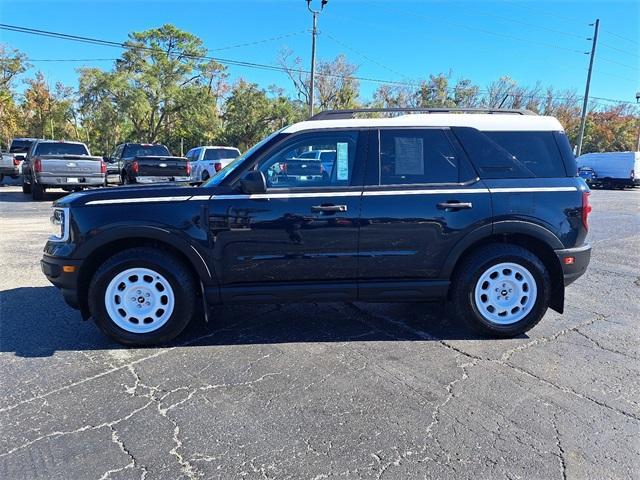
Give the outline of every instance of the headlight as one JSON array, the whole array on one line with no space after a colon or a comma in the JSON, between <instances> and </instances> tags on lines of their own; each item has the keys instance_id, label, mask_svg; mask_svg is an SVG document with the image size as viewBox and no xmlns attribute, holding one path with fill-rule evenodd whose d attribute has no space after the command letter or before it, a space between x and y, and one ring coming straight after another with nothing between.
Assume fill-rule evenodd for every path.
<instances>
[{"instance_id":1,"label":"headlight","mask_svg":"<svg viewBox=\"0 0 640 480\"><path fill-rule=\"evenodd\" d=\"M49 238L50 241L61 242L67 241L69 236L69 208L54 208L50 218L51 222L51 234Z\"/></svg>"}]
</instances>

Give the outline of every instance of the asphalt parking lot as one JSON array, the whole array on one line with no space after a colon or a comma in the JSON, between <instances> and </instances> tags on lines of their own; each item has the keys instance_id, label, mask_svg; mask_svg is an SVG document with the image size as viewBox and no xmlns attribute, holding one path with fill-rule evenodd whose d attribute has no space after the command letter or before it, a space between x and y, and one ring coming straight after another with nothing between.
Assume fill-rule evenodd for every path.
<instances>
[{"instance_id":1,"label":"asphalt parking lot","mask_svg":"<svg viewBox=\"0 0 640 480\"><path fill-rule=\"evenodd\" d=\"M526 478L530 479L639 478L640 468L640 191L593 191L590 241L594 246L589 272L568 289L565 315L549 311L541 323L526 336L508 341L479 338L450 321L440 305L345 304L221 307L213 312L210 323L196 322L169 348L125 349L105 339L90 321L84 323L40 273L39 261L48 230L49 205L59 194L47 194L48 201L33 202L14 185L0 187L0 357L2 388L0 395L0 479L45 479L338 478Z\"/></svg>"}]
</instances>

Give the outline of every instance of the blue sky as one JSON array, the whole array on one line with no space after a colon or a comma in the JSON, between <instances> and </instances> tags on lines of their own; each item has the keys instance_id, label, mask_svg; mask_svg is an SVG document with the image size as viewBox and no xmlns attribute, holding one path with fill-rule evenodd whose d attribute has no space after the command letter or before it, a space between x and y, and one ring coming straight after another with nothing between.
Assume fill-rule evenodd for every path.
<instances>
[{"instance_id":1,"label":"blue sky","mask_svg":"<svg viewBox=\"0 0 640 480\"><path fill-rule=\"evenodd\" d=\"M583 92L588 63L590 23L600 17L601 28L592 84L591 96L635 101L635 94L640 88L640 1L426 1L330 0L319 20L318 57L324 60L345 52L349 60L359 65L358 76L392 81L413 81L437 72L451 72L453 80L466 77L483 87L504 74L524 85L532 85L539 81L546 86ZM210 0L191 1L145 0L110 1L104 0L63 1L0 0L0 23L124 42L129 31L141 31L170 22L199 36L210 50L209 54L216 57L275 65L280 49L289 48L308 65L310 54L310 16L304 0ZM22 50L32 59L97 59L117 57L122 50L0 30L0 42ZM76 87L76 68L88 65L111 69L113 61L67 62L33 61L32 75L36 69L42 70L53 84L56 80ZM283 73L230 66L232 80L241 77L265 87L274 84L291 91L291 84ZM362 81L361 95L368 100L378 83Z\"/></svg>"}]
</instances>

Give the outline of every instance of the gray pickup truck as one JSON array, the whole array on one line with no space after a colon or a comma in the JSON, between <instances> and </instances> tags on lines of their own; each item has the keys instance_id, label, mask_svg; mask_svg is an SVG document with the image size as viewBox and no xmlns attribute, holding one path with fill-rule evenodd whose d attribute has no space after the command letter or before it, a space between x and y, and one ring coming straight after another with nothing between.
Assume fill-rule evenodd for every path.
<instances>
[{"instance_id":1,"label":"gray pickup truck","mask_svg":"<svg viewBox=\"0 0 640 480\"><path fill-rule=\"evenodd\" d=\"M21 165L31 145L37 139L29 138L14 138L11 142L8 152L1 153L0 162L0 181L2 181L6 175L15 179L21 174Z\"/></svg>"},{"instance_id":2,"label":"gray pickup truck","mask_svg":"<svg viewBox=\"0 0 640 480\"><path fill-rule=\"evenodd\" d=\"M91 156L86 145L79 142L73 142L50 140L38 140L32 144L27 154L22 167L23 178L22 189L25 194L31 194L34 200L42 200L47 188L61 188L67 191L78 191L88 187L97 187L105 185L106 165L101 157Z\"/></svg>"}]
</instances>

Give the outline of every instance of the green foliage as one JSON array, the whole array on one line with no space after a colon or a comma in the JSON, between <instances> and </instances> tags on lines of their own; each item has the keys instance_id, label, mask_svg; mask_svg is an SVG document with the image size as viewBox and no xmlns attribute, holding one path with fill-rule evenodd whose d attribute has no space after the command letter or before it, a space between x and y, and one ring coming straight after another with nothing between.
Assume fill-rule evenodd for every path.
<instances>
[{"instance_id":1,"label":"green foliage","mask_svg":"<svg viewBox=\"0 0 640 480\"><path fill-rule=\"evenodd\" d=\"M224 127L221 139L227 144L236 146L242 150L245 150L272 132L294 122L304 118L306 108L302 105L287 98L279 91L275 91L275 96L270 97L265 90L261 89L255 84L240 80L234 86L229 97L226 102L223 117Z\"/></svg>"},{"instance_id":2,"label":"green foliage","mask_svg":"<svg viewBox=\"0 0 640 480\"><path fill-rule=\"evenodd\" d=\"M22 81L27 85L22 96L14 91L18 81L30 67L24 54L0 43L0 139L4 142L15 136L51 137L83 140L93 153L109 155L118 143L135 141L164 143L176 154L202 144L225 144L245 150L275 130L306 118L310 94L310 77L300 58L293 58L291 51L281 53L279 62L293 86L294 99L279 87L271 86L266 90L253 83L241 79L230 85L226 67L206 57L207 50L199 38L172 25L164 25L158 28L129 34L125 50L110 70L80 68L77 91L59 83L51 87L41 71ZM557 91L550 87L545 89L538 83L532 87L521 86L512 78L504 76L482 88L468 79L453 80L451 72L432 74L426 78L378 87L369 103L362 102L359 93L358 66L349 62L343 54L332 60L318 60L314 94L316 110L355 108L362 106L411 108L422 107L451 108L457 107L522 108L557 117L564 126L572 144L576 143L580 120L581 98L575 91ZM638 110L635 106L614 105L604 108L593 105L587 120L583 151L635 150L639 125Z\"/></svg>"}]
</instances>

